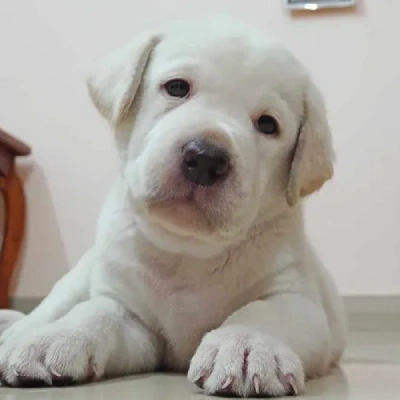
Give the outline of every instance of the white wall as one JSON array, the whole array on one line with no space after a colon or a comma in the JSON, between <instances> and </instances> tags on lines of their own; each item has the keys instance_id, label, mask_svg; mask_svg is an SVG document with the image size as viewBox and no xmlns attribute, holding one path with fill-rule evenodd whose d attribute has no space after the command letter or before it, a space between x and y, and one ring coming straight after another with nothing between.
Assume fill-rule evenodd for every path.
<instances>
[{"instance_id":1,"label":"white wall","mask_svg":"<svg viewBox=\"0 0 400 400\"><path fill-rule=\"evenodd\" d=\"M398 50L400 1L365 0L357 12L326 13L292 17L282 9L280 0L182 0L148 1L117 0L102 2L95 0L73 0L67 1L37 0L33 2L12 1L2 2L0 20L0 125L27 141L33 148L33 159L22 164L20 170L26 181L29 211L27 239L16 294L20 296L40 296L45 294L56 280L71 267L91 242L96 218L107 189L115 174L115 156L111 137L105 124L90 105L83 82L84 72L96 57L107 53L143 29L174 18L224 10L244 17L282 37L311 70L327 97L338 157L335 180L311 200L307 209L310 233L344 294L400 294L400 234L396 228L400 217L400 135L398 94L400 90L400 54Z\"/></svg>"}]
</instances>

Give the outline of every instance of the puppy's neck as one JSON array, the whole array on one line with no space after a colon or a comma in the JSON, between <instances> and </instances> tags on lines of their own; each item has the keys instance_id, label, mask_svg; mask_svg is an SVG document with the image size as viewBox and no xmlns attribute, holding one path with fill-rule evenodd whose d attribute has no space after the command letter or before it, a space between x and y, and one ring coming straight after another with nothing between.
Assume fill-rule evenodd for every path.
<instances>
[{"instance_id":1,"label":"puppy's neck","mask_svg":"<svg viewBox=\"0 0 400 400\"><path fill-rule=\"evenodd\" d=\"M248 237L263 234L273 237L279 237L283 235L301 235L304 230L304 224L303 207L301 203L292 208L287 208L274 215L265 216L257 219L258 222L251 227L249 231Z\"/></svg>"}]
</instances>

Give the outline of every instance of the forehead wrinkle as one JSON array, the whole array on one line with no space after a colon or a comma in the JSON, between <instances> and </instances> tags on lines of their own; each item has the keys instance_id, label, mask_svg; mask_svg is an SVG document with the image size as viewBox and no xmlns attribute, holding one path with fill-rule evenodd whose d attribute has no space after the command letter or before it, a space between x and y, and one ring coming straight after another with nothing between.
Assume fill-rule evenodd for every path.
<instances>
[{"instance_id":1,"label":"forehead wrinkle","mask_svg":"<svg viewBox=\"0 0 400 400\"><path fill-rule=\"evenodd\" d=\"M194 74L198 67L198 61L192 58L185 56L187 57L177 58L163 62L158 62L157 60L153 60L153 68L151 68L151 76L158 78L168 78L184 75Z\"/></svg>"}]
</instances>

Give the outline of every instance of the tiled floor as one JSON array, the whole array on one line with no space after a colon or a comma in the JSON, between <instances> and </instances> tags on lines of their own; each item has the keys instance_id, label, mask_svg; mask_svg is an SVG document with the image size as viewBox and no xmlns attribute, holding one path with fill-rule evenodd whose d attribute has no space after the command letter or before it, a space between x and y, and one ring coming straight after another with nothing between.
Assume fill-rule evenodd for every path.
<instances>
[{"instance_id":1,"label":"tiled floor","mask_svg":"<svg viewBox=\"0 0 400 400\"><path fill-rule=\"evenodd\" d=\"M335 371L333 375L320 380L308 383L306 393L303 398L317 400L391 400L400 399L399 389L400 377L400 331L395 332L358 332L351 333L348 347L341 370ZM73 388L49 389L16 389L0 388L0 400L63 400L67 399L78 400L207 400L197 388L193 386L182 376L153 375L151 376L140 376Z\"/></svg>"}]
</instances>

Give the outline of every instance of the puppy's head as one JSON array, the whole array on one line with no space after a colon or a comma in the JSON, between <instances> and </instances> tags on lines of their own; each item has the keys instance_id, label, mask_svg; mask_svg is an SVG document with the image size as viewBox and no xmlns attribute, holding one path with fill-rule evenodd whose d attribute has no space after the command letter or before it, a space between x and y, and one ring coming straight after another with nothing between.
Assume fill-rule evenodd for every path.
<instances>
[{"instance_id":1,"label":"puppy's head","mask_svg":"<svg viewBox=\"0 0 400 400\"><path fill-rule=\"evenodd\" d=\"M113 126L121 159L124 176L130 188L139 224L148 237L158 245L169 250L207 256L217 252L241 237L254 224L272 218L289 207L293 207L305 196L319 189L332 175L332 155L331 139L323 101L304 69L286 49L249 27L228 19L211 19L179 25L159 33L146 33L101 63L88 80L89 91L94 104Z\"/></svg>"}]
</instances>

